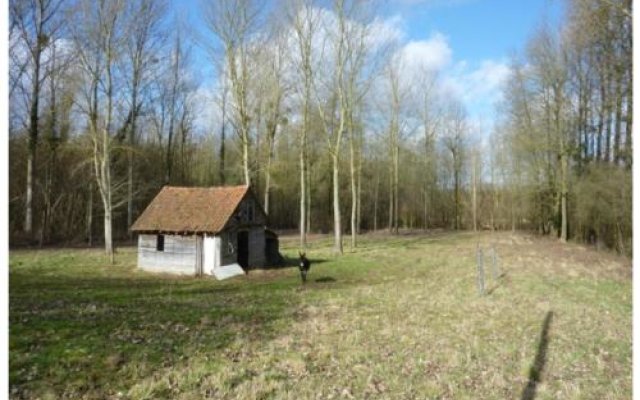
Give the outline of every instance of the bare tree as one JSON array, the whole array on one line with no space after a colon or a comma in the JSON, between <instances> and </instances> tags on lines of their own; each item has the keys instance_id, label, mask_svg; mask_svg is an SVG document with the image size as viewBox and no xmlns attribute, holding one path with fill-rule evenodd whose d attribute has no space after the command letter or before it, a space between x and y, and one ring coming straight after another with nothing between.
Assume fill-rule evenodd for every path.
<instances>
[{"instance_id":1,"label":"bare tree","mask_svg":"<svg viewBox=\"0 0 640 400\"><path fill-rule=\"evenodd\" d=\"M477 192L479 168L479 161L478 152L474 150L472 154L471 160L472 164L472 219L473 231L476 232L477 230L477 223L478 219L477 210Z\"/></svg>"},{"instance_id":2,"label":"bare tree","mask_svg":"<svg viewBox=\"0 0 640 400\"><path fill-rule=\"evenodd\" d=\"M114 255L112 222L114 205L113 200L113 188L112 169L111 165L114 117L114 69L122 48L123 41L122 36L123 4L122 0L111 0L98 3L87 1L79 4L79 10L77 17L83 22L76 25L74 32L74 39L81 64L89 80L88 102L86 110L89 117L89 130L92 143L94 172L103 205L104 215L104 233L105 251L110 260L114 263ZM106 104L103 108L99 107L99 91L101 87Z\"/></svg>"},{"instance_id":3,"label":"bare tree","mask_svg":"<svg viewBox=\"0 0 640 400\"><path fill-rule=\"evenodd\" d=\"M461 217L460 213L461 205L461 197L460 192L462 168L464 157L464 153L465 137L467 133L467 126L466 115L462 105L457 101L451 100L447 111L443 141L444 145L451 155L453 169L454 187L454 229L461 229Z\"/></svg>"},{"instance_id":4,"label":"bare tree","mask_svg":"<svg viewBox=\"0 0 640 400\"><path fill-rule=\"evenodd\" d=\"M127 29L126 51L130 72L130 91L131 101L129 114L130 118L127 155L128 160L127 173L127 228L131 226L133 221L134 179L134 148L136 144L137 132L137 120L142 108L140 97L146 79L148 79L151 66L157 61L157 48L162 38L159 34L158 29L166 7L163 1L147 0L135 0L126 4L131 8L127 10L129 17ZM130 238L133 233L129 232Z\"/></svg>"},{"instance_id":5,"label":"bare tree","mask_svg":"<svg viewBox=\"0 0 640 400\"><path fill-rule=\"evenodd\" d=\"M389 123L387 130L388 134L389 168L389 232L397 234L399 229L399 188L400 150L403 120L402 117L408 94L406 83L401 76L403 67L403 63L401 53L397 52L386 67L388 97L387 98L388 103Z\"/></svg>"},{"instance_id":6,"label":"bare tree","mask_svg":"<svg viewBox=\"0 0 640 400\"><path fill-rule=\"evenodd\" d=\"M297 61L295 66L302 78L302 84L299 90L302 101L302 126L299 132L299 155L298 159L300 178L300 221L299 225L300 237L300 246L304 251L306 247L308 197L310 196L310 188L308 188L308 174L307 143L310 126L310 112L313 78L314 80L312 65L314 35L318 26L318 14L314 11L311 0L297 0L290 4L288 17L293 28L297 54L293 59Z\"/></svg>"},{"instance_id":7,"label":"bare tree","mask_svg":"<svg viewBox=\"0 0 640 400\"><path fill-rule=\"evenodd\" d=\"M226 176L225 172L226 164L225 162L226 158L226 138L227 116L228 94L228 80L224 77L221 81L221 88L218 93L217 102L221 113L220 128L219 162L218 171L220 184L224 186L226 181Z\"/></svg>"},{"instance_id":8,"label":"bare tree","mask_svg":"<svg viewBox=\"0 0 640 400\"><path fill-rule=\"evenodd\" d=\"M42 70L43 57L50 46L55 40L55 36L62 23L57 17L63 2L59 0L36 0L32 1L20 0L11 0L10 5L11 20L21 44L12 49L18 52L24 50L28 53L29 60L24 60L20 71L30 70L31 87L29 101L29 109L27 171L24 222L23 230L30 237L33 232L33 190L36 178L36 152L39 136L39 130L41 86L46 74ZM16 85L22 78L24 74L20 73L15 79Z\"/></svg>"},{"instance_id":9,"label":"bare tree","mask_svg":"<svg viewBox=\"0 0 640 400\"><path fill-rule=\"evenodd\" d=\"M357 12L359 18L349 22L346 44L346 56L347 66L345 76L345 102L347 122L346 126L349 142L350 181L351 195L351 250L356 247L359 228L359 197L360 158L364 125L359 119L362 114L363 101L370 88L377 71L379 56L384 54L385 46L376 49L369 45L372 26L363 9Z\"/></svg>"},{"instance_id":10,"label":"bare tree","mask_svg":"<svg viewBox=\"0 0 640 400\"><path fill-rule=\"evenodd\" d=\"M282 105L284 96L288 93L288 89L285 85L284 79L285 57L286 46L284 32L276 27L277 21L274 21L274 30L271 36L271 45L263 47L259 55L258 60L262 62L263 66L262 70L263 74L256 74L262 81L263 92L259 94L265 98L264 111L265 120L266 148L267 151L266 164L264 168L265 173L264 196L264 211L269 214L272 171L271 170L276 136L279 126L285 123L286 119L283 114Z\"/></svg>"},{"instance_id":11,"label":"bare tree","mask_svg":"<svg viewBox=\"0 0 640 400\"><path fill-rule=\"evenodd\" d=\"M170 183L172 178L174 161L174 137L178 122L177 122L181 104L182 80L183 65L185 62L186 57L181 30L177 30L175 34L173 47L170 54L171 61L170 65L169 78L166 90L168 90L167 96L168 106L168 130L165 154L165 182Z\"/></svg>"},{"instance_id":12,"label":"bare tree","mask_svg":"<svg viewBox=\"0 0 640 400\"><path fill-rule=\"evenodd\" d=\"M234 125L241 143L242 153L242 165L245 184L251 185L251 174L249 156L251 118L251 110L249 104L249 61L252 35L258 27L261 8L257 1L249 0L222 0L213 2L203 2L202 7L207 28L216 35L221 42L224 51L226 75L229 81L233 102L233 115Z\"/></svg>"},{"instance_id":13,"label":"bare tree","mask_svg":"<svg viewBox=\"0 0 640 400\"><path fill-rule=\"evenodd\" d=\"M423 67L418 70L418 75L414 77L415 82L412 82L412 91L411 95L416 103L417 113L419 116L423 135L424 145L424 156L423 160L424 164L423 211L423 229L428 229L429 225L429 199L433 188L434 174L433 170L434 164L433 155L437 129L439 121L439 111L436 105L437 73Z\"/></svg>"},{"instance_id":14,"label":"bare tree","mask_svg":"<svg viewBox=\"0 0 640 400\"><path fill-rule=\"evenodd\" d=\"M534 64L534 78L537 82L543 97L543 110L545 117L547 134L549 138L550 147L559 161L559 178L557 196L561 217L561 225L560 240L564 242L567 238L568 210L567 206L568 188L568 165L571 150L569 144L568 125L566 121L566 109L567 105L566 94L567 75L566 60L567 55L564 47L558 40L547 28L543 27L538 33L538 35L531 44L530 51L531 57Z\"/></svg>"},{"instance_id":15,"label":"bare tree","mask_svg":"<svg viewBox=\"0 0 640 400\"><path fill-rule=\"evenodd\" d=\"M325 109L326 104L321 99L318 84L314 79L315 93L319 114L332 162L333 213L334 237L334 253L343 254L341 211L340 204L339 177L341 144L347 127L349 110L346 85L347 81L348 56L349 56L347 43L349 31L349 15L353 15L356 10L356 2L350 2L346 0L336 0L333 4L337 28L330 37L333 56L333 75L324 85L329 87L330 97L335 98L336 114ZM337 126L332 125L335 117Z\"/></svg>"}]
</instances>

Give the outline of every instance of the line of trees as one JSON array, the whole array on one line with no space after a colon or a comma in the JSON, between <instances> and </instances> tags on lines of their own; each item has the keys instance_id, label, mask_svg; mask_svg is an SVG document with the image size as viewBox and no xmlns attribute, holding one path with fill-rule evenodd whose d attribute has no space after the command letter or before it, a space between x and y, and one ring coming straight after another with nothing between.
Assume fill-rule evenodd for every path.
<instances>
[{"instance_id":1,"label":"line of trees","mask_svg":"<svg viewBox=\"0 0 640 400\"><path fill-rule=\"evenodd\" d=\"M371 4L355 0L263 2L259 0L222 0L200 3L201 30L186 23L162 0L10 0L10 231L12 243L103 242L108 256L114 257L113 240L130 240L129 226L163 185L207 185L250 184L261 198L274 228L298 230L302 249L309 232L334 232L336 253L343 253L343 233L350 234L349 246L356 247L359 231L386 229L395 234L401 229L537 229L542 233L586 240L593 238L622 252L630 252L631 78L631 32L630 1L571 1L567 27L559 31L544 27L533 37L524 56L514 58L494 133L486 144L478 139L478 126L468 116L460 100L443 90L439 72L407 59L400 40L372 10ZM208 55L206 62L193 56L197 49Z\"/></svg>"},{"instance_id":2,"label":"line of trees","mask_svg":"<svg viewBox=\"0 0 640 400\"><path fill-rule=\"evenodd\" d=\"M563 242L572 237L617 249L620 253L630 253L632 230L631 216L632 118L632 26L631 0L615 1L586 0L569 2L567 23L558 29L543 24L532 36L523 55L514 57L499 115L501 121L495 133L493 148L502 155L495 157L504 188L502 195L511 205L511 215L501 207L502 219L510 219L513 228L527 227L545 234L557 235Z\"/></svg>"}]
</instances>

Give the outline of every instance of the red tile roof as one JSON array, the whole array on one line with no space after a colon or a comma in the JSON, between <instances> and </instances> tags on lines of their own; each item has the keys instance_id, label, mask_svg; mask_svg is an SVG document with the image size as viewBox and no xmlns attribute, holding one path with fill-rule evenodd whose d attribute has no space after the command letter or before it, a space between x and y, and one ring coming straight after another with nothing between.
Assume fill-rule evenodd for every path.
<instances>
[{"instance_id":1,"label":"red tile roof","mask_svg":"<svg viewBox=\"0 0 640 400\"><path fill-rule=\"evenodd\" d=\"M247 185L240 186L212 187L182 187L164 186L132 226L131 230L137 232L197 233L217 233L223 229L244 197L250 190Z\"/></svg>"}]
</instances>

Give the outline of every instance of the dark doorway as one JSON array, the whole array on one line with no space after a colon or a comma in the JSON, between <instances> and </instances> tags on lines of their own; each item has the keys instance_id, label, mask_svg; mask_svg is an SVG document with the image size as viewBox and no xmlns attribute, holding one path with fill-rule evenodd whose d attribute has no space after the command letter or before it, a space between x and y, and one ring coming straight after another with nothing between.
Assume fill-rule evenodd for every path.
<instances>
[{"instance_id":1,"label":"dark doorway","mask_svg":"<svg viewBox=\"0 0 640 400\"><path fill-rule=\"evenodd\" d=\"M249 261L249 240L247 231L239 231L237 234L237 261L239 265L245 269L249 268L248 267Z\"/></svg>"}]
</instances>

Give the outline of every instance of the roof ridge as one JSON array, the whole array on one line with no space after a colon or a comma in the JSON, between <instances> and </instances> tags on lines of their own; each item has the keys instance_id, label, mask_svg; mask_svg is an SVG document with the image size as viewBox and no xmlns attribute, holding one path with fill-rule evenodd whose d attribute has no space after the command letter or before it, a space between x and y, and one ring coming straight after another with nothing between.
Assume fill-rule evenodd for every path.
<instances>
[{"instance_id":1,"label":"roof ridge","mask_svg":"<svg viewBox=\"0 0 640 400\"><path fill-rule=\"evenodd\" d=\"M177 186L165 185L149 204L131 227L132 231L216 232L221 230L235 212L240 203L251 190L250 185L218 186Z\"/></svg>"},{"instance_id":2,"label":"roof ridge","mask_svg":"<svg viewBox=\"0 0 640 400\"><path fill-rule=\"evenodd\" d=\"M166 188L183 189L231 189L244 188L248 188L251 186L249 185L244 184L240 185L236 185L214 186L186 186L164 185L162 189Z\"/></svg>"}]
</instances>

